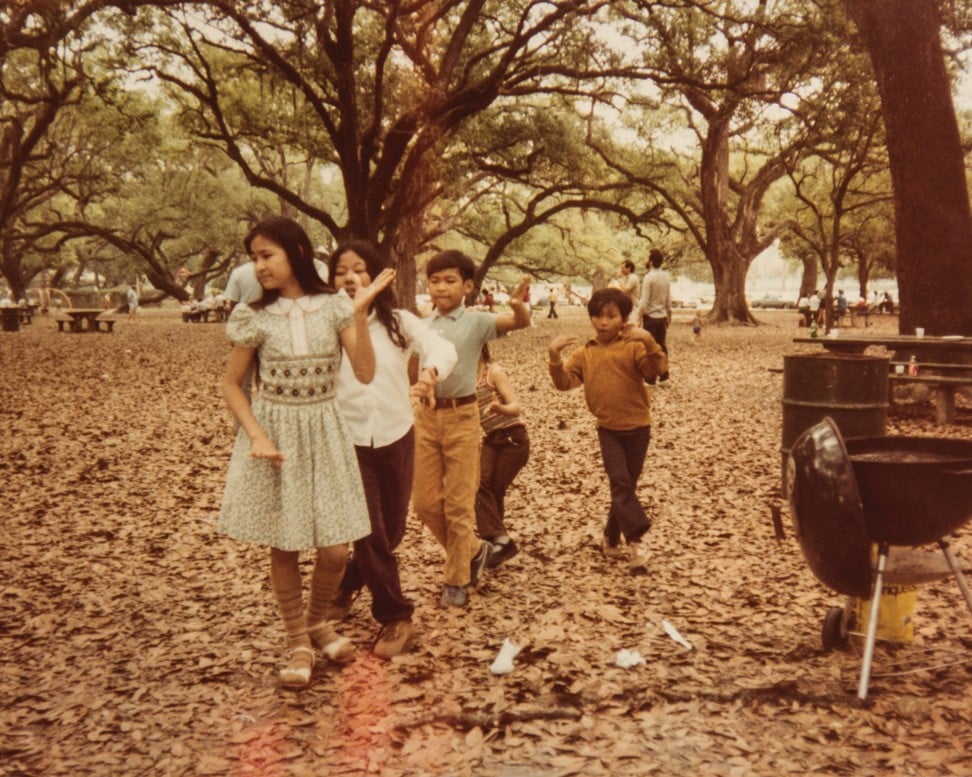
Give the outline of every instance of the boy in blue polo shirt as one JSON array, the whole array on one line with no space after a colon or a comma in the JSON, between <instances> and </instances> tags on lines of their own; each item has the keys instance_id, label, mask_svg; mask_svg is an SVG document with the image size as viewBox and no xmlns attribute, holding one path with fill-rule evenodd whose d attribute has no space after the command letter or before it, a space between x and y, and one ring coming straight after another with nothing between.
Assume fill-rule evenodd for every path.
<instances>
[{"instance_id":1,"label":"boy in blue polo shirt","mask_svg":"<svg viewBox=\"0 0 972 777\"><path fill-rule=\"evenodd\" d=\"M490 545L476 537L475 500L480 474L480 421L475 389L478 360L484 344L510 331L530 326L530 311L524 300L530 281L528 275L521 279L509 299L513 314L501 316L465 308L464 300L472 291L476 267L474 261L459 251L451 250L437 253L427 264L428 290L434 309L429 326L455 345L459 360L450 375L436 386L434 404L422 405L416 409L414 482L411 501L416 514L445 549L444 583L440 603L444 606L464 606L467 601L466 585L476 585L489 557Z\"/></svg>"}]
</instances>

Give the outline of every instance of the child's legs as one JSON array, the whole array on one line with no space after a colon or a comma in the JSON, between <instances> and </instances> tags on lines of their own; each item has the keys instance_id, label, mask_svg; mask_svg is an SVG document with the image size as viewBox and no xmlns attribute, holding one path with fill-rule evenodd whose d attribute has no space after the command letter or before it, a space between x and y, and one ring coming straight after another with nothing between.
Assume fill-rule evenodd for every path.
<instances>
[{"instance_id":1,"label":"child's legs","mask_svg":"<svg viewBox=\"0 0 972 777\"><path fill-rule=\"evenodd\" d=\"M519 472L529 460L529 438L525 427L518 426L504 431L502 437L495 443L484 443L482 450L481 475L480 487L476 499L476 509L477 527L482 537L494 537L506 534L505 519L505 494Z\"/></svg>"},{"instance_id":2,"label":"child's legs","mask_svg":"<svg viewBox=\"0 0 972 777\"><path fill-rule=\"evenodd\" d=\"M410 429L401 439L390 445L379 449L379 485L384 525L390 549L394 551L403 540L407 525L407 518L412 491L415 459L415 436L414 429Z\"/></svg>"},{"instance_id":3,"label":"child's legs","mask_svg":"<svg viewBox=\"0 0 972 777\"><path fill-rule=\"evenodd\" d=\"M271 548L270 580L284 625L290 647L310 647L310 641L307 633L303 610L302 589L298 552Z\"/></svg>"},{"instance_id":4,"label":"child's legs","mask_svg":"<svg viewBox=\"0 0 972 777\"><path fill-rule=\"evenodd\" d=\"M480 481L475 502L476 524L479 535L484 538L489 538L497 536L505 531L496 495L492 487L493 477L499 454L499 446L484 442L481 450L480 473Z\"/></svg>"},{"instance_id":5,"label":"child's legs","mask_svg":"<svg viewBox=\"0 0 972 777\"><path fill-rule=\"evenodd\" d=\"M313 625L325 619L324 615L336 599L341 582L345 574L348 556L348 545L342 544L333 546L317 548L315 561L311 577L311 587L307 616L308 624Z\"/></svg>"},{"instance_id":6,"label":"child's legs","mask_svg":"<svg viewBox=\"0 0 972 777\"><path fill-rule=\"evenodd\" d=\"M402 439L379 449L356 447L359 464L370 515L372 532L369 536L355 542L355 555L358 568L372 595L372 612L374 619L383 624L411 618L414 607L404 596L401 589L398 562L394 554L394 544L400 541L403 534L413 471L414 436L411 430Z\"/></svg>"},{"instance_id":7,"label":"child's legs","mask_svg":"<svg viewBox=\"0 0 972 777\"><path fill-rule=\"evenodd\" d=\"M479 550L480 542L475 533L475 502L480 470L480 430L478 405L474 403L453 409L437 411L442 430L444 472L442 477L444 517L447 537L444 582L449 585L462 586L470 583L470 565L473 557Z\"/></svg>"},{"instance_id":8,"label":"child's legs","mask_svg":"<svg viewBox=\"0 0 972 777\"><path fill-rule=\"evenodd\" d=\"M605 532L612 541L611 530L619 530L629 542L637 541L650 527L650 521L638 499L635 489L642 469L650 438L650 426L628 431L618 431L598 428L598 434L604 467L609 479L611 498L611 508Z\"/></svg>"},{"instance_id":9,"label":"child's legs","mask_svg":"<svg viewBox=\"0 0 972 777\"><path fill-rule=\"evenodd\" d=\"M443 492L443 478L444 470L443 445L440 435L440 427L436 419L437 412L423 407L416 412L415 427L415 453L412 498L412 506L419 520L428 527L438 542L444 547L448 544L444 511Z\"/></svg>"}]
</instances>

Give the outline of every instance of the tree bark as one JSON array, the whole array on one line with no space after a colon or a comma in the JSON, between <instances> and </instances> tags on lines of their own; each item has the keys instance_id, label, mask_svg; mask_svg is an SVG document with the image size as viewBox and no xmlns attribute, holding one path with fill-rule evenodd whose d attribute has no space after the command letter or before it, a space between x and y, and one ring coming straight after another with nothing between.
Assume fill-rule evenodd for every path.
<instances>
[{"instance_id":1,"label":"tree bark","mask_svg":"<svg viewBox=\"0 0 972 777\"><path fill-rule=\"evenodd\" d=\"M897 273L900 303L899 330L911 334L917 325L934 335L957 334L972 335L972 224L961 144L940 39L940 18L935 0L844 0L844 4L860 32L870 55L882 101L894 194L896 221Z\"/></svg>"}]
</instances>

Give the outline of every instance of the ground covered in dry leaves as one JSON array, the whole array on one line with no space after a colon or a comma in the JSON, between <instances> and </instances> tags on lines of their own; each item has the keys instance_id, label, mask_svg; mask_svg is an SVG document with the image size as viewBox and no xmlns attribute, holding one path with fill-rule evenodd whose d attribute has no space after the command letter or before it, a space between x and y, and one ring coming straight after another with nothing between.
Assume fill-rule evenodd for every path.
<instances>
[{"instance_id":1,"label":"ground covered in dry leaves","mask_svg":"<svg viewBox=\"0 0 972 777\"><path fill-rule=\"evenodd\" d=\"M17 333L0 333L0 505L3 517L0 694L0 771L5 774L204 775L583 775L972 774L969 621L953 580L920 588L913 645L879 645L868 704L854 700L860 659L854 651L823 653L819 636L823 613L842 599L815 582L791 534L778 544L769 513L779 497L782 355L814 348L794 346L795 313L763 313L766 326L709 328L695 345L685 317L672 327L672 385L654 391L655 426L640 491L654 518L650 575L633 578L596 548L608 498L594 428L580 392L556 393L546 374L546 344L555 332L587 334L588 323L580 308L568 308L558 322L545 320L497 345L494 356L508 367L522 396L534 454L509 495L509 521L521 554L489 576L463 612L438 608L441 551L414 519L401 549L405 587L417 604L415 650L387 664L367 652L375 632L364 593L344 626L361 650L346 668L318 664L311 689L297 694L279 689L275 678L284 645L267 578L268 553L219 537L214 530L233 431L216 386L228 352L221 324L183 324L175 311L149 310L136 322L119 321L114 335L63 335L44 317ZM972 411L965 402L954 427L936 429L931 405L899 403L889 413L889 433L972 437ZM487 669L506 637L523 646L511 674L493 677ZM614 665L619 649L639 650L647 663L626 670ZM689 651L662 631L666 619L693 645ZM968 529L955 543L960 556L972 557ZM891 331L897 322L886 316L876 324Z\"/></svg>"}]
</instances>

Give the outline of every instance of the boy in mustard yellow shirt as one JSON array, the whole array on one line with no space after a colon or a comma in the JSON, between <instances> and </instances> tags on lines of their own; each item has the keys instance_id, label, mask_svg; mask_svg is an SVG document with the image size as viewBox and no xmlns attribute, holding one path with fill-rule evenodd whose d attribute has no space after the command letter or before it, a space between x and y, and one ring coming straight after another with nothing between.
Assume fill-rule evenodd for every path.
<instances>
[{"instance_id":1,"label":"boy in mustard yellow shirt","mask_svg":"<svg viewBox=\"0 0 972 777\"><path fill-rule=\"evenodd\" d=\"M559 335L549 345L549 372L556 388L565 391L583 385L586 402L596 421L603 463L610 485L611 505L604 531L602 550L607 557L621 556L620 539L623 534L628 546L628 565L632 574L647 571L647 553L641 540L652 524L636 495L637 481L641 473L650 439L651 419L649 398L645 380L656 378L667 370L667 357L649 332L627 322L633 304L629 296L615 287L595 291L586 306L596 335L562 361L562 350L577 343L577 337Z\"/></svg>"}]
</instances>

